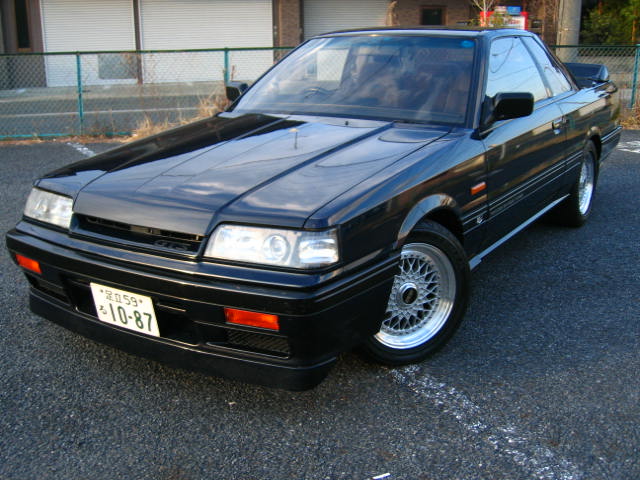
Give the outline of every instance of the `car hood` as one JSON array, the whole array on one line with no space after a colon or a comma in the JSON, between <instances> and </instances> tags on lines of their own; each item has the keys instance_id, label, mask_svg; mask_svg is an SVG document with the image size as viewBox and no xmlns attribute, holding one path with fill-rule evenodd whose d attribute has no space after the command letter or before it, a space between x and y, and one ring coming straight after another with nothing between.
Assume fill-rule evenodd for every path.
<instances>
[{"instance_id":1,"label":"car hood","mask_svg":"<svg viewBox=\"0 0 640 480\"><path fill-rule=\"evenodd\" d=\"M297 117L281 118L262 115L244 115L233 118L214 117L123 146L53 173L40 181L40 187L75 196L74 213L129 224L200 235L207 235L216 224L227 221L300 228L311 214L336 197L392 163L445 135L447 130L434 128L405 128L386 122Z\"/></svg>"}]
</instances>

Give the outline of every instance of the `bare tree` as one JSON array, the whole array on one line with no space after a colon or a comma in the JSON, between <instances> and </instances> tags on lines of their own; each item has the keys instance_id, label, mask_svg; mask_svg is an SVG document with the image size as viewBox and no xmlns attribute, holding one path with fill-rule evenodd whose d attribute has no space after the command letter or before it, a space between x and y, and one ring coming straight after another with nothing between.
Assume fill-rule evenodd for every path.
<instances>
[{"instance_id":1,"label":"bare tree","mask_svg":"<svg viewBox=\"0 0 640 480\"><path fill-rule=\"evenodd\" d=\"M481 26L487 26L486 18L486 12L493 10L496 0L470 0L471 5L477 8L481 12L480 15L479 22Z\"/></svg>"},{"instance_id":2,"label":"bare tree","mask_svg":"<svg viewBox=\"0 0 640 480\"><path fill-rule=\"evenodd\" d=\"M559 9L559 2L556 0L527 0L525 9L531 13L535 13L536 16L543 21L542 26L542 38L547 42L552 44L557 42L557 29Z\"/></svg>"},{"instance_id":3,"label":"bare tree","mask_svg":"<svg viewBox=\"0 0 640 480\"><path fill-rule=\"evenodd\" d=\"M398 21L397 8L397 0L390 0L387 7L386 16L386 20L385 22L386 26L396 26L400 23Z\"/></svg>"},{"instance_id":4,"label":"bare tree","mask_svg":"<svg viewBox=\"0 0 640 480\"><path fill-rule=\"evenodd\" d=\"M481 11L485 12L490 11L492 11L494 6L496 2L496 0L470 0L470 3Z\"/></svg>"}]
</instances>

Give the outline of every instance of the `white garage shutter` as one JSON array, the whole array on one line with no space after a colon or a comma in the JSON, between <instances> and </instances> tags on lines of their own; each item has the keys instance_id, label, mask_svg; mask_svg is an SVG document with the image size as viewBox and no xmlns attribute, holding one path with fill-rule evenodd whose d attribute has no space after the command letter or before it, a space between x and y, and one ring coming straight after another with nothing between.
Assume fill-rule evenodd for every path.
<instances>
[{"instance_id":1,"label":"white garage shutter","mask_svg":"<svg viewBox=\"0 0 640 480\"><path fill-rule=\"evenodd\" d=\"M272 7L271 0L141 0L141 27L142 47L146 50L229 48L240 47L273 47ZM144 80L149 83L166 82L219 80L223 78L224 56L222 52L212 53L161 54L145 55L144 66ZM230 56L230 69L237 80L253 80L273 63L273 53L269 51L257 52L233 52Z\"/></svg>"},{"instance_id":2,"label":"white garage shutter","mask_svg":"<svg viewBox=\"0 0 640 480\"><path fill-rule=\"evenodd\" d=\"M388 0L304 0L304 39L320 34L336 30L366 27L384 26L385 22Z\"/></svg>"},{"instance_id":3,"label":"white garage shutter","mask_svg":"<svg viewBox=\"0 0 640 480\"><path fill-rule=\"evenodd\" d=\"M48 52L135 50L135 38L132 1L126 0L40 0L43 27L44 49ZM135 83L135 69L129 68L130 57L118 55L105 55L103 56L83 56L82 70L83 81L87 84ZM76 69L75 58L71 56L48 56L46 62L47 82L49 86L76 85Z\"/></svg>"}]
</instances>

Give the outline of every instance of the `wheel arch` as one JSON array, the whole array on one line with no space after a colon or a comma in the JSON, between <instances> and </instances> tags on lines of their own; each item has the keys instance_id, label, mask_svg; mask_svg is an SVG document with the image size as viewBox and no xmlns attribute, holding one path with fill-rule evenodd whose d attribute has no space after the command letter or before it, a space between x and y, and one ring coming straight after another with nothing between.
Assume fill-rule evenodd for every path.
<instances>
[{"instance_id":1,"label":"wheel arch","mask_svg":"<svg viewBox=\"0 0 640 480\"><path fill-rule=\"evenodd\" d=\"M595 172L596 180L599 176L600 170L600 163L602 148L602 143L599 129L593 127L589 133L586 140L585 144L585 148L591 142L594 146L596 151L595 168Z\"/></svg>"},{"instance_id":2,"label":"wheel arch","mask_svg":"<svg viewBox=\"0 0 640 480\"><path fill-rule=\"evenodd\" d=\"M395 247L398 248L403 244L408 236L421 221L426 220L431 220L441 225L448 230L463 244L463 230L459 206L453 198L444 194L435 194L427 197L416 203L406 216L399 230Z\"/></svg>"},{"instance_id":3,"label":"wheel arch","mask_svg":"<svg viewBox=\"0 0 640 480\"><path fill-rule=\"evenodd\" d=\"M596 153L598 157L598 159L600 159L602 150L602 143L601 138L599 134L596 134L589 137L588 141L591 141L594 145L596 149Z\"/></svg>"},{"instance_id":4,"label":"wheel arch","mask_svg":"<svg viewBox=\"0 0 640 480\"><path fill-rule=\"evenodd\" d=\"M602 147L601 134L601 130L596 126L592 126L587 133L585 137L585 144L591 142L595 145L597 156L598 154L598 160L601 156Z\"/></svg>"}]
</instances>

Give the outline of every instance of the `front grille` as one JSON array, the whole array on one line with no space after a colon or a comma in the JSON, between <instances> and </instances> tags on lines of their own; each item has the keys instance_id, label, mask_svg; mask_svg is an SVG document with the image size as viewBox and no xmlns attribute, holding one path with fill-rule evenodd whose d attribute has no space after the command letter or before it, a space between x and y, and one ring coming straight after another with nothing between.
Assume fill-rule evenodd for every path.
<instances>
[{"instance_id":1,"label":"front grille","mask_svg":"<svg viewBox=\"0 0 640 480\"><path fill-rule=\"evenodd\" d=\"M58 285L47 281L40 277L36 276L26 273L26 277L32 287L33 288L45 294L55 298L65 303L69 304L69 299L64 289Z\"/></svg>"},{"instance_id":2,"label":"front grille","mask_svg":"<svg viewBox=\"0 0 640 480\"><path fill-rule=\"evenodd\" d=\"M198 251L203 239L202 235L191 234L149 227L128 224L96 217L83 215L76 215L79 227L82 231L92 233L112 239L119 239L131 242L149 245L156 249L166 250L175 253L194 253Z\"/></svg>"},{"instance_id":3,"label":"front grille","mask_svg":"<svg viewBox=\"0 0 640 480\"><path fill-rule=\"evenodd\" d=\"M241 348L248 348L255 351L272 354L278 354L286 356L290 354L289 344L286 338L278 337L270 335L234 330L228 330L228 342L233 346Z\"/></svg>"}]
</instances>

